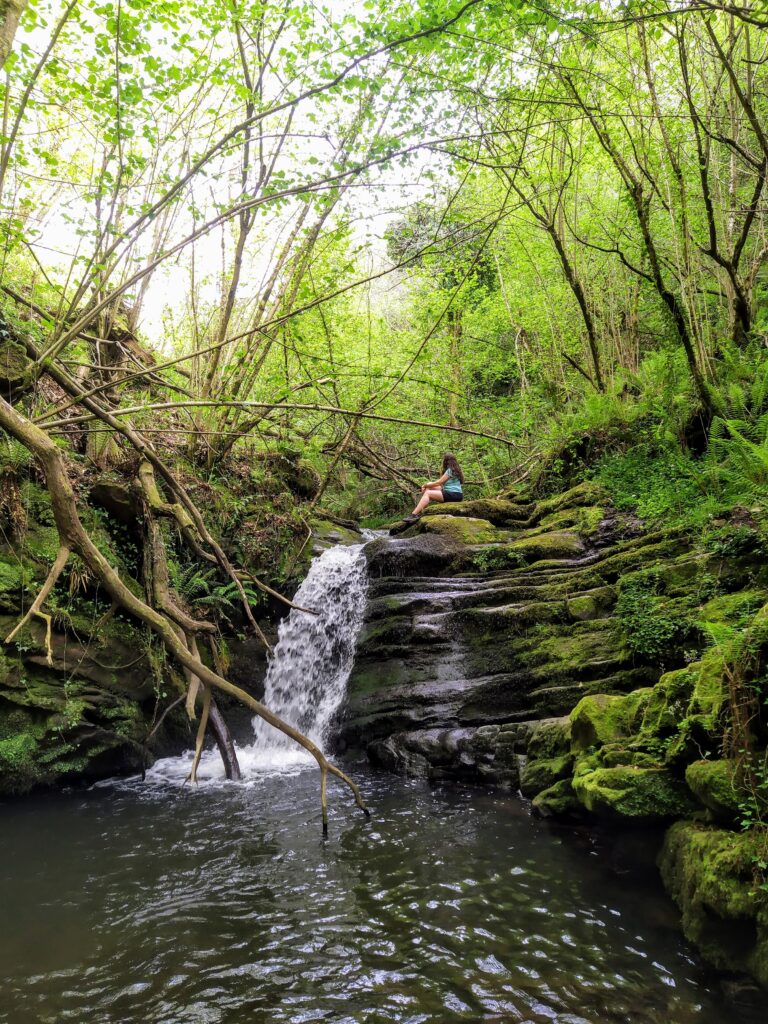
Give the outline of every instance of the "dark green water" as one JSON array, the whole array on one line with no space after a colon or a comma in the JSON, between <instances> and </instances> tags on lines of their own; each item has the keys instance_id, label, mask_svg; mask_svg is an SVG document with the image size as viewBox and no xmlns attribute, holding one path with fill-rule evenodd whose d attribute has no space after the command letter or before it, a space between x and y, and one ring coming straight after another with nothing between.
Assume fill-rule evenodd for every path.
<instances>
[{"instance_id":1,"label":"dark green water","mask_svg":"<svg viewBox=\"0 0 768 1024\"><path fill-rule=\"evenodd\" d=\"M330 840L320 839L316 773L264 777L245 786L203 785L196 792L167 785L109 788L0 806L0 1022L11 1024L133 1022L144 1024L215 1024L305 1022L521 1022L669 1024L743 1024L765 1020L760 1008L727 1004L678 933L676 913L656 883L613 872L598 847L529 817L518 799L474 790L439 789L358 770L376 814L367 822L334 789Z\"/></svg>"}]
</instances>

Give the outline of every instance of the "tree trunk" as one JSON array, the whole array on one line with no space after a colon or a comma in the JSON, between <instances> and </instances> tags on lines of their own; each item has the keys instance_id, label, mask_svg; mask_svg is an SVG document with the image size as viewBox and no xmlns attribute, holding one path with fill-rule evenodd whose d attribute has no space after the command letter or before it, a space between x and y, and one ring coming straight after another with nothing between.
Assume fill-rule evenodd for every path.
<instances>
[{"instance_id":1,"label":"tree trunk","mask_svg":"<svg viewBox=\"0 0 768 1024\"><path fill-rule=\"evenodd\" d=\"M12 49L14 39L20 18L28 3L29 0L0 0L0 68L3 67Z\"/></svg>"}]
</instances>

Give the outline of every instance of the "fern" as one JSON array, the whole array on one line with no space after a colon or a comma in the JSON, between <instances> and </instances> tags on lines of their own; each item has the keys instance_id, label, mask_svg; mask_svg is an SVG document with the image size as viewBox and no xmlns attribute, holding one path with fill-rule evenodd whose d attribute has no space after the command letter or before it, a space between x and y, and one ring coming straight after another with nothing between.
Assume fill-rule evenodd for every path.
<instances>
[{"instance_id":1,"label":"fern","mask_svg":"<svg viewBox=\"0 0 768 1024\"><path fill-rule=\"evenodd\" d=\"M27 468L33 462L31 452L20 442L6 434L1 433L2 441L0 445L0 470L7 473L18 474Z\"/></svg>"},{"instance_id":2,"label":"fern","mask_svg":"<svg viewBox=\"0 0 768 1024\"><path fill-rule=\"evenodd\" d=\"M763 489L768 482L768 434L765 417L761 417L756 424L750 424L746 421L714 417L710 442L710 454L721 464L723 472L731 478L730 483L743 485L746 494L765 503L766 495Z\"/></svg>"}]
</instances>

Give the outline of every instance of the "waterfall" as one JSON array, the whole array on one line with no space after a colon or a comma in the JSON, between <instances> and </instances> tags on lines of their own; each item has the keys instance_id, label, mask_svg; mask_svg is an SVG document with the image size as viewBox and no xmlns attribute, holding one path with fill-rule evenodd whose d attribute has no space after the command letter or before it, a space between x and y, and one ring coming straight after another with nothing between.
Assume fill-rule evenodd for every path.
<instances>
[{"instance_id":1,"label":"waterfall","mask_svg":"<svg viewBox=\"0 0 768 1024\"><path fill-rule=\"evenodd\" d=\"M280 625L276 644L267 671L263 703L283 719L310 737L321 749L325 747L333 717L341 704L352 667L356 642L363 618L367 588L367 568L362 544L331 547L312 561L307 576L295 596L294 604L316 611L315 615L293 609ZM293 741L258 718L254 718L254 738L250 745L236 748L244 782L265 771L292 769L315 763L313 758ZM180 784L187 777L193 753L189 751L183 755L159 760L146 774L146 785ZM223 780L225 772L217 750L205 750L197 777L202 781ZM365 531L362 537L367 540L374 535Z\"/></svg>"},{"instance_id":2,"label":"waterfall","mask_svg":"<svg viewBox=\"0 0 768 1024\"><path fill-rule=\"evenodd\" d=\"M366 564L361 545L332 547L313 560L307 575L294 598L294 603L317 612L313 615L293 609L280 625L277 642L268 667L263 702L271 710L310 738L323 750L327 742L331 723L343 699L353 662L356 641L363 617L367 587ZM238 754L244 769L278 768L312 761L311 756L288 737L257 717L254 721L254 742Z\"/></svg>"}]
</instances>

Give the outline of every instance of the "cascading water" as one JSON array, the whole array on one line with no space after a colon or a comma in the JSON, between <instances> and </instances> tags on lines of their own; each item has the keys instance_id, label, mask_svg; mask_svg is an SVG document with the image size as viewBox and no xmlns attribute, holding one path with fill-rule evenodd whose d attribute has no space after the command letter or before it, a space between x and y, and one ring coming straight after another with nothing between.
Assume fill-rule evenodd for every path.
<instances>
[{"instance_id":1,"label":"cascading water","mask_svg":"<svg viewBox=\"0 0 768 1024\"><path fill-rule=\"evenodd\" d=\"M288 723L305 734L322 749L327 741L331 722L342 701L352 667L355 647L363 616L367 586L366 564L361 545L332 547L315 559L293 602L314 611L315 615L293 609L280 625L278 639L265 680L264 704ZM254 720L255 741L239 755L243 769L287 766L312 760L310 756L292 740L256 716Z\"/></svg>"},{"instance_id":2,"label":"cascading water","mask_svg":"<svg viewBox=\"0 0 768 1024\"><path fill-rule=\"evenodd\" d=\"M363 617L367 587L367 575L363 544L348 546L333 546L314 559L304 581L295 596L294 603L317 613L312 614L294 609L280 624L277 643L270 661L265 682L264 704L288 723L303 732L322 749L327 741L331 722L342 701L353 663L355 646ZM314 763L313 758L293 741L257 717L254 721L254 741L247 746L236 748L244 781L266 771L297 768ZM146 784L178 784L189 774L192 751L178 757L161 759L146 773ZM203 755L198 773L199 780L224 780L224 770L218 751L208 750ZM375 535L366 531L362 536L366 541Z\"/></svg>"}]
</instances>

